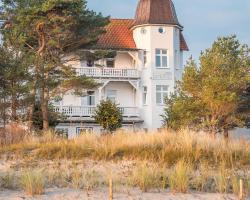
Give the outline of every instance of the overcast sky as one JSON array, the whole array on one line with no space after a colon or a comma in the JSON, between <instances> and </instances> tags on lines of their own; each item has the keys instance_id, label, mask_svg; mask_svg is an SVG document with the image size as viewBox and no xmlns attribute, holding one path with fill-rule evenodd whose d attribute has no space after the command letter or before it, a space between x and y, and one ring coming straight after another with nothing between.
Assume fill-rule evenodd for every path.
<instances>
[{"instance_id":1,"label":"overcast sky","mask_svg":"<svg viewBox=\"0 0 250 200\"><path fill-rule=\"evenodd\" d=\"M246 43L250 46L250 0L173 0L180 23L184 26L184 35L188 43L191 52L186 53L186 57L192 55L196 60L199 56L201 50L210 47L212 42L219 36L224 36L234 34L236 34L242 43ZM89 8L97 12L102 12L105 16L109 15L114 18L134 18L136 6L139 0L88 0L88 4Z\"/></svg>"}]
</instances>

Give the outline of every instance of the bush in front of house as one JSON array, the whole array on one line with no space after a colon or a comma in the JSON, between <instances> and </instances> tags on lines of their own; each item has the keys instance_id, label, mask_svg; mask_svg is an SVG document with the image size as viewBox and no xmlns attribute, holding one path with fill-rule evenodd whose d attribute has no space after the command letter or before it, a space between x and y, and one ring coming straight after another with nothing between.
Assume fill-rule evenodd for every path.
<instances>
[{"instance_id":1,"label":"bush in front of house","mask_svg":"<svg viewBox=\"0 0 250 200\"><path fill-rule=\"evenodd\" d=\"M97 107L94 117L97 123L100 124L107 133L111 133L122 127L122 113L117 104L111 101L112 100L108 100L104 101L103 99Z\"/></svg>"}]
</instances>

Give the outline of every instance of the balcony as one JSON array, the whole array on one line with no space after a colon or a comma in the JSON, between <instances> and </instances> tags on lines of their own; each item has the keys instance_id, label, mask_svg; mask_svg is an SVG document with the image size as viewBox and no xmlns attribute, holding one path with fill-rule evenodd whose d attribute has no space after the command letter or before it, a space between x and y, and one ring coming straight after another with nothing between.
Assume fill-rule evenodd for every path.
<instances>
[{"instance_id":1,"label":"balcony","mask_svg":"<svg viewBox=\"0 0 250 200\"><path fill-rule=\"evenodd\" d=\"M122 79L120 78L131 79L138 79L139 77L139 71L135 69L124 69L106 68L88 67L83 67L79 68L76 68L76 71L77 75L85 75L89 77L98 78L117 78Z\"/></svg>"},{"instance_id":2,"label":"balcony","mask_svg":"<svg viewBox=\"0 0 250 200\"><path fill-rule=\"evenodd\" d=\"M55 106L54 109L54 111L65 115L67 117L88 117L92 118L95 112L96 108L97 107L90 107L72 106ZM136 107L119 107L124 118L125 117L129 117L127 118L134 117L139 117L139 109Z\"/></svg>"}]
</instances>

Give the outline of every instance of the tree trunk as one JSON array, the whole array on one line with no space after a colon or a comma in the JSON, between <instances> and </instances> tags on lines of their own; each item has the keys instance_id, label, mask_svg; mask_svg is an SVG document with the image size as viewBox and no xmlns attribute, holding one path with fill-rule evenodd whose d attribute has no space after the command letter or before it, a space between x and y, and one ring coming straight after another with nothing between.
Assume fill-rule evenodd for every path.
<instances>
[{"instance_id":1,"label":"tree trunk","mask_svg":"<svg viewBox=\"0 0 250 200\"><path fill-rule=\"evenodd\" d=\"M3 100L4 100L3 103L3 120L4 130L6 127L7 118L6 111L6 97L4 97Z\"/></svg>"},{"instance_id":2,"label":"tree trunk","mask_svg":"<svg viewBox=\"0 0 250 200\"><path fill-rule=\"evenodd\" d=\"M29 102L28 113L27 119L28 123L28 127L30 133L31 132L33 127L33 117L35 105L35 97L36 91L35 84L34 84L32 89L31 92L31 102Z\"/></svg>"},{"instance_id":3,"label":"tree trunk","mask_svg":"<svg viewBox=\"0 0 250 200\"><path fill-rule=\"evenodd\" d=\"M13 92L11 96L11 120L13 121L17 121L18 117L17 116L17 96L15 92Z\"/></svg>"},{"instance_id":4,"label":"tree trunk","mask_svg":"<svg viewBox=\"0 0 250 200\"><path fill-rule=\"evenodd\" d=\"M43 130L46 131L49 129L49 124L48 107L49 95L49 91L48 87L46 83L48 79L48 74L46 73L42 81L41 93L40 95L41 107L43 122Z\"/></svg>"},{"instance_id":5,"label":"tree trunk","mask_svg":"<svg viewBox=\"0 0 250 200\"><path fill-rule=\"evenodd\" d=\"M228 129L224 129L223 132L225 140L226 139L230 138L229 137L229 130Z\"/></svg>"}]
</instances>

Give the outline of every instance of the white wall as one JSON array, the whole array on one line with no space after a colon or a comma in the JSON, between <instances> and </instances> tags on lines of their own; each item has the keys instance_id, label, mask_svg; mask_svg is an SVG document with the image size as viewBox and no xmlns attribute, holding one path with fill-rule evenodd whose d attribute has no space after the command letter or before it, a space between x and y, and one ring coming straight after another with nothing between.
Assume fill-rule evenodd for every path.
<instances>
[{"instance_id":1,"label":"white wall","mask_svg":"<svg viewBox=\"0 0 250 200\"><path fill-rule=\"evenodd\" d=\"M131 69L135 68L134 61L133 63L133 58L127 53L129 52L118 52L116 57L115 58L115 68L120 69Z\"/></svg>"},{"instance_id":2,"label":"white wall","mask_svg":"<svg viewBox=\"0 0 250 200\"><path fill-rule=\"evenodd\" d=\"M117 92L117 103L122 107L134 107L137 105L136 102L136 96L134 88L131 85L131 84L126 81L122 82L111 82L106 85L102 90L102 92L100 96L99 95L99 91L98 89L94 90L95 92L95 96L96 106L100 101L101 99L98 98L106 99L108 90L116 90ZM77 96L72 92L74 91L69 91L71 92L67 92L63 97L63 106L81 106L81 97Z\"/></svg>"},{"instance_id":3,"label":"white wall","mask_svg":"<svg viewBox=\"0 0 250 200\"><path fill-rule=\"evenodd\" d=\"M126 81L127 82L111 82L107 84L103 90L103 95L105 99L107 96L107 91L110 90L116 90L117 92L117 103L122 107L135 107L136 103L135 98L135 93L134 89L131 85L131 84Z\"/></svg>"},{"instance_id":4,"label":"white wall","mask_svg":"<svg viewBox=\"0 0 250 200\"><path fill-rule=\"evenodd\" d=\"M137 48L146 50L148 53L147 63L142 73L142 81L141 86L148 86L148 103L146 106L141 104L142 111L141 111L144 121L143 127L150 129L156 129L162 127L162 119L161 115L163 114L164 105L156 105L156 85L165 85L169 86L170 92L174 92L175 80L180 78L182 71L178 70L181 68L182 61L181 60L180 43L179 32L179 28L174 26L150 25L152 26L147 25L139 27L136 27L133 32ZM160 69L156 68L155 49L167 49L168 53L168 69ZM162 34L158 31L160 27L164 27L166 32ZM141 31L143 27L146 31L145 35Z\"/></svg>"}]
</instances>

